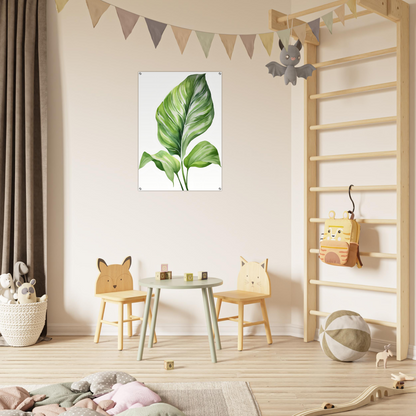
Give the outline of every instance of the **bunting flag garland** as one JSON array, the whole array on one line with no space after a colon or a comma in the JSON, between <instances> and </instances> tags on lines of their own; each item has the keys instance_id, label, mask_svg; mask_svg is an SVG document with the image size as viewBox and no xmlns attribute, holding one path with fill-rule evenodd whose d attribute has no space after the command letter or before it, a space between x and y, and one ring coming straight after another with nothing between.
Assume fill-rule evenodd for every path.
<instances>
[{"instance_id":1,"label":"bunting flag garland","mask_svg":"<svg viewBox=\"0 0 416 416\"><path fill-rule=\"evenodd\" d=\"M127 39L129 35L130 35L136 24L140 16L125 10L118 7L116 7L117 14L119 19L120 23L125 39Z\"/></svg>"},{"instance_id":2,"label":"bunting flag garland","mask_svg":"<svg viewBox=\"0 0 416 416\"><path fill-rule=\"evenodd\" d=\"M163 23L147 18L145 18L146 23L151 37L154 44L155 48L157 48L165 29L167 25L167 24Z\"/></svg>"},{"instance_id":3,"label":"bunting flag garland","mask_svg":"<svg viewBox=\"0 0 416 416\"><path fill-rule=\"evenodd\" d=\"M283 44L286 50L288 50L289 43L290 41L290 28L276 32L279 38Z\"/></svg>"},{"instance_id":4,"label":"bunting flag garland","mask_svg":"<svg viewBox=\"0 0 416 416\"><path fill-rule=\"evenodd\" d=\"M240 35L240 37L243 43L250 58L251 60L253 55L254 50L254 46L256 35L254 34L252 35Z\"/></svg>"},{"instance_id":5,"label":"bunting flag garland","mask_svg":"<svg viewBox=\"0 0 416 416\"><path fill-rule=\"evenodd\" d=\"M318 41L319 42L320 21L320 18L318 18L310 22L308 22L308 24L310 27L313 33Z\"/></svg>"},{"instance_id":6,"label":"bunting flag garland","mask_svg":"<svg viewBox=\"0 0 416 416\"><path fill-rule=\"evenodd\" d=\"M99 0L86 0L93 26L95 28L101 17L108 8L109 8L110 4L103 2L105 1Z\"/></svg>"},{"instance_id":7,"label":"bunting flag garland","mask_svg":"<svg viewBox=\"0 0 416 416\"><path fill-rule=\"evenodd\" d=\"M189 29L182 28L174 26L171 26L173 32L178 45L182 55L186 46L192 31Z\"/></svg>"},{"instance_id":8,"label":"bunting flag garland","mask_svg":"<svg viewBox=\"0 0 416 416\"><path fill-rule=\"evenodd\" d=\"M322 20L323 20L330 33L332 34L333 28L333 13L332 11L322 16Z\"/></svg>"},{"instance_id":9,"label":"bunting flag garland","mask_svg":"<svg viewBox=\"0 0 416 416\"><path fill-rule=\"evenodd\" d=\"M237 36L238 35L230 35L220 34L220 37L223 44L230 59L232 58L232 55L234 48Z\"/></svg>"},{"instance_id":10,"label":"bunting flag garland","mask_svg":"<svg viewBox=\"0 0 416 416\"><path fill-rule=\"evenodd\" d=\"M304 44L306 37L306 23L301 25L300 25L293 28L301 43Z\"/></svg>"},{"instance_id":11,"label":"bunting flag garland","mask_svg":"<svg viewBox=\"0 0 416 416\"><path fill-rule=\"evenodd\" d=\"M345 4L341 5L341 6L334 10L339 19L341 23L345 26Z\"/></svg>"},{"instance_id":12,"label":"bunting flag garland","mask_svg":"<svg viewBox=\"0 0 416 416\"><path fill-rule=\"evenodd\" d=\"M69 0L55 0L56 6L57 11L58 13L62 11Z\"/></svg>"},{"instance_id":13,"label":"bunting flag garland","mask_svg":"<svg viewBox=\"0 0 416 416\"><path fill-rule=\"evenodd\" d=\"M356 18L357 18L356 7L356 0L348 0L347 3L346 3L352 13L355 17Z\"/></svg>"},{"instance_id":14,"label":"bunting flag garland","mask_svg":"<svg viewBox=\"0 0 416 416\"><path fill-rule=\"evenodd\" d=\"M195 31L196 34L203 50L206 57L207 59L209 54L209 53L214 36L214 33Z\"/></svg>"},{"instance_id":15,"label":"bunting flag garland","mask_svg":"<svg viewBox=\"0 0 416 416\"><path fill-rule=\"evenodd\" d=\"M268 33L259 34L261 40L269 56L271 55L273 45L274 37L274 33L272 32Z\"/></svg>"}]
</instances>

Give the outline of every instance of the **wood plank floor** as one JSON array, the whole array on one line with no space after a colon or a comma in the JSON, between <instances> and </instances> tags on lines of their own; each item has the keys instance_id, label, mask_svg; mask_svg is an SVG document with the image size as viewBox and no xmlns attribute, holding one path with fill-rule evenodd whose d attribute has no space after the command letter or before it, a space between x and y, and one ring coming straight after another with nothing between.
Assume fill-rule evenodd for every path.
<instances>
[{"instance_id":1,"label":"wood plank floor","mask_svg":"<svg viewBox=\"0 0 416 416\"><path fill-rule=\"evenodd\" d=\"M125 350L117 351L117 337L102 337L100 344L94 344L93 337L55 337L49 342L44 342L28 348L0 348L0 384L46 384L79 379L91 373L107 370L118 370L128 372L143 382L176 382L242 380L249 381L264 416L290 416L301 410L317 407L324 401L343 403L356 397L369 385L376 384L391 386L390 373L402 372L416 375L416 362L409 360L401 362L390 360L388 369L375 368L375 353L369 353L362 359L354 363L340 363L331 361L321 351L319 343L315 342L305 344L302 339L287 337L275 337L272 345L267 345L265 337L244 337L244 352L237 352L237 337L222 336L222 350L218 352L218 364L211 363L207 337L196 337L160 336L154 349L145 348L143 362L136 361L139 337L125 338ZM416 416L416 393L378 400L375 404L347 413L351 416ZM175 371L165 371L163 363L165 359L175 359Z\"/></svg>"}]
</instances>

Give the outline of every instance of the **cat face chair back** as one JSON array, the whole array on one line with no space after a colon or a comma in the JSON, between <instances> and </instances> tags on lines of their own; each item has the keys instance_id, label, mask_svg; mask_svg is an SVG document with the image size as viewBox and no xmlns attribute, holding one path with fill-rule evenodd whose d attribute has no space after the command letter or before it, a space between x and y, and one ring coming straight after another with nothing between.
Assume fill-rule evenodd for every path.
<instances>
[{"instance_id":1,"label":"cat face chair back","mask_svg":"<svg viewBox=\"0 0 416 416\"><path fill-rule=\"evenodd\" d=\"M33 303L37 302L36 289L35 291L34 285L36 284L36 280L35 279L31 279L29 283L21 283L20 281L16 282L16 284L18 288L18 303L21 304Z\"/></svg>"},{"instance_id":2,"label":"cat face chair back","mask_svg":"<svg viewBox=\"0 0 416 416\"><path fill-rule=\"evenodd\" d=\"M95 293L99 294L123 291L132 290L133 288L133 279L129 270L131 265L131 258L130 256L125 259L121 265L117 264L107 265L103 259L99 258L98 261L98 268L100 272L96 282L96 289Z\"/></svg>"},{"instance_id":3,"label":"cat face chair back","mask_svg":"<svg viewBox=\"0 0 416 416\"><path fill-rule=\"evenodd\" d=\"M271 294L271 290L270 279L267 270L268 259L260 263L254 262L249 262L240 256L240 260L241 268L238 277L237 286L237 290L245 291L262 294L269 295Z\"/></svg>"}]
</instances>

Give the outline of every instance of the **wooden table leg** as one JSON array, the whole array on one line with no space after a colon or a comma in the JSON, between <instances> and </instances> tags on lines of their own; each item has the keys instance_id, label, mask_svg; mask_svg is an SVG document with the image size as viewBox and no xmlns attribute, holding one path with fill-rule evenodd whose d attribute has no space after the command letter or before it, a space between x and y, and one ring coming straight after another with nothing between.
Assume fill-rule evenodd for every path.
<instances>
[{"instance_id":1,"label":"wooden table leg","mask_svg":"<svg viewBox=\"0 0 416 416\"><path fill-rule=\"evenodd\" d=\"M216 345L218 350L221 350L221 344L219 332L218 323L216 314L215 305L212 287L208 288L208 292L210 308L212 322L214 330Z\"/></svg>"},{"instance_id":2,"label":"wooden table leg","mask_svg":"<svg viewBox=\"0 0 416 416\"><path fill-rule=\"evenodd\" d=\"M142 323L140 339L139 344L139 348L137 358L138 361L142 360L144 346L146 334L147 325L149 312L152 296L153 288L149 287L146 299L145 308Z\"/></svg>"},{"instance_id":3,"label":"wooden table leg","mask_svg":"<svg viewBox=\"0 0 416 416\"><path fill-rule=\"evenodd\" d=\"M155 291L155 296L154 300L153 313L150 330L149 337L148 347L151 348L153 347L154 338L156 322L157 317L159 300L160 294L160 288L156 288Z\"/></svg>"},{"instance_id":4,"label":"wooden table leg","mask_svg":"<svg viewBox=\"0 0 416 416\"><path fill-rule=\"evenodd\" d=\"M213 363L217 363L217 360L214 342L212 330L210 314L209 305L208 301L207 288L202 288L202 292L204 307L205 312L207 329L211 354L211 358Z\"/></svg>"}]
</instances>

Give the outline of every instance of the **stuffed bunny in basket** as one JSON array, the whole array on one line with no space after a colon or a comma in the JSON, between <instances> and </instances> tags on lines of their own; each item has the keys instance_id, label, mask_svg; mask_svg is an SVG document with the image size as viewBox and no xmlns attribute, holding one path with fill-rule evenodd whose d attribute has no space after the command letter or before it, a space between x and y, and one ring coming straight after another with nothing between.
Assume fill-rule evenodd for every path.
<instances>
[{"instance_id":1,"label":"stuffed bunny in basket","mask_svg":"<svg viewBox=\"0 0 416 416\"><path fill-rule=\"evenodd\" d=\"M29 283L21 283L20 281L16 282L18 289L18 293L17 298L19 304L23 304L39 302L45 302L49 297L45 294L40 298L36 297L36 291L34 287L36 283L36 279L31 279Z\"/></svg>"},{"instance_id":2,"label":"stuffed bunny in basket","mask_svg":"<svg viewBox=\"0 0 416 416\"><path fill-rule=\"evenodd\" d=\"M8 274L1 274L0 277L0 302L4 304L14 304L15 302L15 285L12 277L11 274L7 273Z\"/></svg>"}]
</instances>

